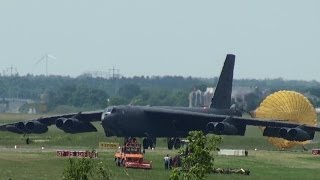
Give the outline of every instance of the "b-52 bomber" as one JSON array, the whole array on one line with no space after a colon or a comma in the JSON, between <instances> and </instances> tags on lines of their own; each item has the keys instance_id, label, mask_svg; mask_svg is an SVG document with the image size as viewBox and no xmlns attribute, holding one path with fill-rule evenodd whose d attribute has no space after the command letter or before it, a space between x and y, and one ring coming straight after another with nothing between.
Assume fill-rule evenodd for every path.
<instances>
[{"instance_id":1,"label":"b-52 bomber","mask_svg":"<svg viewBox=\"0 0 320 180\"><path fill-rule=\"evenodd\" d=\"M101 110L58 115L0 125L0 131L8 131L20 134L45 133L48 131L48 126L53 125L67 133L94 132L98 130L90 123L94 121L101 121L106 136L114 136L127 138L130 137L143 137L143 149L155 146L157 137L164 137L168 138L167 144L169 149L175 148L179 148L181 144L180 138L188 136L189 131L200 130L206 133L211 133L221 135L232 135L245 136L246 125L264 127L263 136L281 138L290 141L303 141L312 140L316 131L320 131L320 128L314 124L308 125L295 122L288 122L287 119L275 119L274 117L254 118L248 118L242 117L242 112L236 108L231 103L231 97L233 77L233 72L235 61L235 55L228 54L224 63L211 103L210 107L180 107L158 106L140 106L128 105L107 107L105 110Z\"/></svg>"}]
</instances>

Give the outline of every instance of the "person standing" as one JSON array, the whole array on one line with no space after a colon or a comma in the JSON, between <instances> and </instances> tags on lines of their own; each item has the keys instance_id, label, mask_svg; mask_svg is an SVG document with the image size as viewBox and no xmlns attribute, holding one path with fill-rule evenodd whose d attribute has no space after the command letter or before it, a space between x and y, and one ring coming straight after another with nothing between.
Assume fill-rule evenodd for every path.
<instances>
[{"instance_id":1,"label":"person standing","mask_svg":"<svg viewBox=\"0 0 320 180\"><path fill-rule=\"evenodd\" d=\"M168 154L164 157L164 163L165 169L169 169L170 158Z\"/></svg>"}]
</instances>

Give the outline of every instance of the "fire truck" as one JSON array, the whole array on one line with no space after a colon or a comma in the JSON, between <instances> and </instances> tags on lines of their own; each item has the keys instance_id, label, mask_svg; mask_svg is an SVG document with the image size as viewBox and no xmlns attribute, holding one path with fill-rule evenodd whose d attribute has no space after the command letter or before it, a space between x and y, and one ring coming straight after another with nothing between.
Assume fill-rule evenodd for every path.
<instances>
[{"instance_id":1,"label":"fire truck","mask_svg":"<svg viewBox=\"0 0 320 180\"><path fill-rule=\"evenodd\" d=\"M136 142L127 142L125 145L118 149L116 153L115 154L115 161L117 166L122 166L128 168L150 169L152 168L152 162L150 161L145 161L144 159L144 155L142 152L141 144L140 144Z\"/></svg>"}]
</instances>

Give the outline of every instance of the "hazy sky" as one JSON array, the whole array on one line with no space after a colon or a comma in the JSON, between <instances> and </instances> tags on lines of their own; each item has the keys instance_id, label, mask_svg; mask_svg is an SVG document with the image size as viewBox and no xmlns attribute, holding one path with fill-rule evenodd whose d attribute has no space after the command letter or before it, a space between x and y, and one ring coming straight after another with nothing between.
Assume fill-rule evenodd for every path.
<instances>
[{"instance_id":1,"label":"hazy sky","mask_svg":"<svg viewBox=\"0 0 320 180\"><path fill-rule=\"evenodd\" d=\"M1 72L12 65L17 68L21 76L28 73L39 74L45 74L45 63L34 64L47 52L57 57L49 62L49 74L56 74L76 76L87 71L103 70L107 71L114 66L125 76L142 75L175 75L203 77L213 77L219 75L226 53L236 53L235 78L256 78L260 79L281 77L285 79L320 80L320 0L268 0L264 1L254 0L225 0L217 1L163 0L159 1L147 0L114 0L110 1L104 0L51 0L0 0L0 68Z\"/></svg>"}]
</instances>

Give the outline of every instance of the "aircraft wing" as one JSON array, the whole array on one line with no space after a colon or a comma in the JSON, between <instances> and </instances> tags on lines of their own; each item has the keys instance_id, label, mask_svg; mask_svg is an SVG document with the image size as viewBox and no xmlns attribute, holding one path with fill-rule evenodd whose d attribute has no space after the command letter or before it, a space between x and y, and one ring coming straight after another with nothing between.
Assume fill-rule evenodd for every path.
<instances>
[{"instance_id":1,"label":"aircraft wing","mask_svg":"<svg viewBox=\"0 0 320 180\"><path fill-rule=\"evenodd\" d=\"M7 129L6 130L6 125L0 125L0 131L6 131Z\"/></svg>"},{"instance_id":2,"label":"aircraft wing","mask_svg":"<svg viewBox=\"0 0 320 180\"><path fill-rule=\"evenodd\" d=\"M207 114L195 112L191 112L182 110L174 110L157 108L149 108L144 110L146 115L153 119L157 119L159 120L158 124L165 123L171 123L178 130L183 130L187 131L196 130L201 130L205 132L223 135L245 135L246 125L264 127L263 136L273 137L277 137L282 138L293 141L303 141L313 139L315 131L320 131L320 127L296 123L288 122L287 120L275 119L267 119L249 118L225 115ZM162 118L155 118L160 117Z\"/></svg>"},{"instance_id":3,"label":"aircraft wing","mask_svg":"<svg viewBox=\"0 0 320 180\"><path fill-rule=\"evenodd\" d=\"M4 124L0 125L0 131L8 131L20 134L33 133L44 133L48 131L48 126L55 124L58 128L68 133L74 133L87 132L96 131L96 128L90 122L96 121L100 121L103 110L96 110L98 111L93 111L74 113L42 117L35 119L28 120L11 123Z\"/></svg>"},{"instance_id":4,"label":"aircraft wing","mask_svg":"<svg viewBox=\"0 0 320 180\"><path fill-rule=\"evenodd\" d=\"M162 120L176 120L180 119L186 123L188 123L188 121L192 121L193 124L195 121L200 122L221 122L229 118L229 121L235 122L247 125L255 126L268 127L266 126L275 127L285 127L290 128L302 125L301 124L288 122L287 120L275 119L269 119L249 118L226 115L209 114L196 112L195 112L180 110L173 110L165 108L150 108L143 111L150 117L154 116L161 117ZM320 131L320 127L310 126L305 126L316 131Z\"/></svg>"},{"instance_id":5,"label":"aircraft wing","mask_svg":"<svg viewBox=\"0 0 320 180\"><path fill-rule=\"evenodd\" d=\"M274 127L283 128L281 127L288 128L293 128L299 126L303 126L308 129L316 131L320 131L320 127L301 124L289 122L286 120L267 119L249 118L231 117L234 119L243 123L247 125L265 127Z\"/></svg>"}]
</instances>

